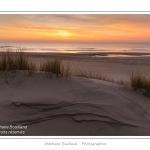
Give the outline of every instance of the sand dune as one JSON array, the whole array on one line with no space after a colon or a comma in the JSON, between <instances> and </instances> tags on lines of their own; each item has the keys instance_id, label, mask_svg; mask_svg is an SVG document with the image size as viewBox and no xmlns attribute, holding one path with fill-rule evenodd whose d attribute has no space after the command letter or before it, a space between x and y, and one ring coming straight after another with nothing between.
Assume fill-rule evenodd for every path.
<instances>
[{"instance_id":1,"label":"sand dune","mask_svg":"<svg viewBox=\"0 0 150 150\"><path fill-rule=\"evenodd\" d=\"M25 135L150 135L150 99L137 93L128 87L121 86L113 83L98 80L72 77L68 78L63 77L59 79L55 77L51 78L47 78L45 74L41 72L36 72L31 75L33 76L28 76L28 72L24 71L21 71L16 74L10 74L8 78L8 85L5 81L4 78L0 77L0 114L1 112L0 121L0 125L29 125Z\"/></svg>"}]
</instances>

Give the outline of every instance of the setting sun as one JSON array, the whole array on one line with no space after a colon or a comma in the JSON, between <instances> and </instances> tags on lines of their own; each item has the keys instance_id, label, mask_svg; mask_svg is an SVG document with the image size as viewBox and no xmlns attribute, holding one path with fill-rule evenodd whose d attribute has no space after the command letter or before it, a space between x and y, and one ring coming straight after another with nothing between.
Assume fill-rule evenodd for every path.
<instances>
[{"instance_id":1,"label":"setting sun","mask_svg":"<svg viewBox=\"0 0 150 150\"><path fill-rule=\"evenodd\" d=\"M67 37L71 36L71 33L67 32L69 31L61 30L57 30L56 32L56 36L57 35L61 37Z\"/></svg>"}]
</instances>

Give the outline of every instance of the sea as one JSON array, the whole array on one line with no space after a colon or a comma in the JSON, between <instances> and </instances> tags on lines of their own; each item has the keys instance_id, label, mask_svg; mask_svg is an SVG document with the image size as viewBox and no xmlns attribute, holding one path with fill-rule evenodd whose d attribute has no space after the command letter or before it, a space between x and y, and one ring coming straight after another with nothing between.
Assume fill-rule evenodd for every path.
<instances>
[{"instance_id":1,"label":"sea","mask_svg":"<svg viewBox=\"0 0 150 150\"><path fill-rule=\"evenodd\" d=\"M1 52L6 50L7 49L14 51L22 49L26 51L26 52L45 53L92 53L109 52L124 52L131 53L150 53L150 43L89 43L80 43L68 42L63 43L59 42L30 42L16 43L12 42L14 43L0 43L0 50Z\"/></svg>"}]
</instances>

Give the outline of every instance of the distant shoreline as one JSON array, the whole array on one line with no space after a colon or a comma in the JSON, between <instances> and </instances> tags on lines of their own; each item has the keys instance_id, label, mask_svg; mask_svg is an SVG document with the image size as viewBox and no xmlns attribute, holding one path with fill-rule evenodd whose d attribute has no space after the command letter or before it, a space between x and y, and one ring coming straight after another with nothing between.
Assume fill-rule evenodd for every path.
<instances>
[{"instance_id":1,"label":"distant shoreline","mask_svg":"<svg viewBox=\"0 0 150 150\"><path fill-rule=\"evenodd\" d=\"M36 56L40 55L44 56L45 55L77 55L75 56L79 55L83 55L87 56L86 55L90 56L97 55L106 56L111 54L122 55L132 55L130 56L134 55L141 56L139 55L143 56L141 55L146 55L150 56L150 53L144 52L82 52L72 53L58 52L28 52L24 51L25 53L32 56L33 55L38 55ZM4 53L5 53L5 51L3 52L4 51L0 51L0 55ZM17 51L12 52L14 51L10 51L11 53L15 53Z\"/></svg>"}]
</instances>

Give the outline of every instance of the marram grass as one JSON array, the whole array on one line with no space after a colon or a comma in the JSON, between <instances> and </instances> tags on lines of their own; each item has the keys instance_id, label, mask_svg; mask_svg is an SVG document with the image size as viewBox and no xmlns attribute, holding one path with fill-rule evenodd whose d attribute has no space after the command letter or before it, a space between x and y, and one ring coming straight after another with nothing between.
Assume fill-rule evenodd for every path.
<instances>
[{"instance_id":1,"label":"marram grass","mask_svg":"<svg viewBox=\"0 0 150 150\"><path fill-rule=\"evenodd\" d=\"M131 87L132 87L136 90L140 89L144 91L144 93L146 96L150 96L150 76L147 76L142 73L140 71L138 72L132 72L130 76Z\"/></svg>"},{"instance_id":2,"label":"marram grass","mask_svg":"<svg viewBox=\"0 0 150 150\"><path fill-rule=\"evenodd\" d=\"M36 68L35 64L31 61L29 59L25 54L25 53L20 51L20 52L13 53L9 51L6 51L0 58L0 71L4 71L6 72L20 70L36 70Z\"/></svg>"},{"instance_id":3,"label":"marram grass","mask_svg":"<svg viewBox=\"0 0 150 150\"><path fill-rule=\"evenodd\" d=\"M41 63L40 68L39 70L41 71L45 71L43 72L47 73L47 75L51 77L53 75L51 74L56 74L57 77L66 76L71 76L71 72L70 67L67 67L65 68L60 58L57 57L53 59L48 59L45 61Z\"/></svg>"}]
</instances>

